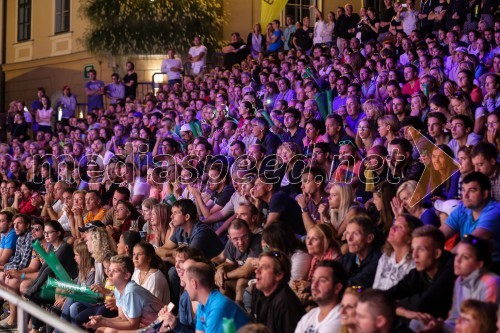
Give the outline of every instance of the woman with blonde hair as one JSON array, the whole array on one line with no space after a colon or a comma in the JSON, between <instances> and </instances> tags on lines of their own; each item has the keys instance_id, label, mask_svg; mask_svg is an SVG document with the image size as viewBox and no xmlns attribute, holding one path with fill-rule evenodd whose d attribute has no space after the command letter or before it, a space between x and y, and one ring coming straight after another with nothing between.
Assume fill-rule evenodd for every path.
<instances>
[{"instance_id":1,"label":"woman with blonde hair","mask_svg":"<svg viewBox=\"0 0 500 333\"><path fill-rule=\"evenodd\" d=\"M340 333L356 333L357 331L356 307L360 297L364 290L363 286L352 286L346 288L340 304L340 315L341 325Z\"/></svg>"},{"instance_id":2,"label":"woman with blonde hair","mask_svg":"<svg viewBox=\"0 0 500 333\"><path fill-rule=\"evenodd\" d=\"M366 119L373 120L371 121L376 121L385 114L385 108L384 104L380 101L375 99L368 99L363 103L362 107L363 111L366 115Z\"/></svg>"},{"instance_id":3,"label":"woman with blonde hair","mask_svg":"<svg viewBox=\"0 0 500 333\"><path fill-rule=\"evenodd\" d=\"M405 213L408 213L421 220L424 225L429 224L439 227L440 226L440 222L439 218L434 211L423 206L423 201L416 199L423 195L417 192L417 182L412 179L401 184L396 191L396 195L391 202L391 207L395 217ZM412 199L413 195L416 197Z\"/></svg>"},{"instance_id":4,"label":"woman with blonde hair","mask_svg":"<svg viewBox=\"0 0 500 333\"><path fill-rule=\"evenodd\" d=\"M412 94L411 99L411 109L410 116L414 116L419 118L424 123L427 117L427 113L429 112L428 99L423 93L419 92L417 93Z\"/></svg>"},{"instance_id":5,"label":"woman with blonde hair","mask_svg":"<svg viewBox=\"0 0 500 333\"><path fill-rule=\"evenodd\" d=\"M383 141L377 137L377 131L375 130L374 121L366 118L360 121L357 130L355 141L355 143L361 156L365 157L367 152L374 146L383 144Z\"/></svg>"},{"instance_id":6,"label":"woman with blonde hair","mask_svg":"<svg viewBox=\"0 0 500 333\"><path fill-rule=\"evenodd\" d=\"M86 237L86 243L88 250L92 255L95 261L95 283L103 285L105 278L104 268L102 263L107 254L112 252L115 253L117 252L117 247L116 243L104 228L95 227L92 229L88 230L88 234Z\"/></svg>"},{"instance_id":7,"label":"woman with blonde hair","mask_svg":"<svg viewBox=\"0 0 500 333\"><path fill-rule=\"evenodd\" d=\"M346 227L348 220L355 215L354 208L358 206L355 202L355 198L354 191L351 185L346 183L334 183L330 190L330 194L328 200L328 208L325 204L321 204L318 209L321 215L321 222L329 224L333 227L336 232L335 239L341 239Z\"/></svg>"},{"instance_id":8,"label":"woman with blonde hair","mask_svg":"<svg viewBox=\"0 0 500 333\"><path fill-rule=\"evenodd\" d=\"M383 146L387 148L390 142L395 139L399 137L399 124L396 116L392 115L387 115L380 117L377 121L378 127L378 131L380 138L384 140Z\"/></svg>"},{"instance_id":9,"label":"woman with blonde hair","mask_svg":"<svg viewBox=\"0 0 500 333\"><path fill-rule=\"evenodd\" d=\"M442 68L440 67L431 67L429 76L430 75L436 79L437 87L437 91L443 92L442 88L443 84L446 80L446 76Z\"/></svg>"}]
</instances>

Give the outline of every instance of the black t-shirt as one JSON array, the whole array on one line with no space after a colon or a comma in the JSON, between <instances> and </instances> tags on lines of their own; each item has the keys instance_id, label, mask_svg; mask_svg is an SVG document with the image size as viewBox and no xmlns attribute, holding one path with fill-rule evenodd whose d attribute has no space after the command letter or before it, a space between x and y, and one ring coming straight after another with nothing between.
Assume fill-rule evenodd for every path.
<instances>
[{"instance_id":1,"label":"black t-shirt","mask_svg":"<svg viewBox=\"0 0 500 333\"><path fill-rule=\"evenodd\" d=\"M279 220L290 224L296 234L305 236L306 232L302 218L302 215L300 207L295 199L294 199L284 192L280 191L276 191L271 197L269 205L269 213L280 213Z\"/></svg>"},{"instance_id":2,"label":"black t-shirt","mask_svg":"<svg viewBox=\"0 0 500 333\"><path fill-rule=\"evenodd\" d=\"M445 3L439 3L433 10L434 14L440 14L444 11L446 11L449 5L447 2L443 2ZM439 21L435 20L431 21L435 23L433 23L433 31L437 31L440 29L444 29L445 25L446 16L441 20Z\"/></svg>"},{"instance_id":3,"label":"black t-shirt","mask_svg":"<svg viewBox=\"0 0 500 333\"><path fill-rule=\"evenodd\" d=\"M391 21L394 16L396 16L396 13L393 7L391 5L391 7L387 9L387 8L383 10L381 17L381 22L391 22ZM389 25L387 25L387 26L379 28L379 33L389 32Z\"/></svg>"},{"instance_id":4,"label":"black t-shirt","mask_svg":"<svg viewBox=\"0 0 500 333\"><path fill-rule=\"evenodd\" d=\"M133 72L135 73L125 75L123 79L123 82L127 84L132 81L134 81L134 83L133 85L129 87L130 86L125 85L125 97L132 96L135 98L137 90L138 82L138 78L137 73Z\"/></svg>"},{"instance_id":5,"label":"black t-shirt","mask_svg":"<svg viewBox=\"0 0 500 333\"><path fill-rule=\"evenodd\" d=\"M296 44L303 50L307 50L311 49L313 45L313 41L312 37L313 33L313 29L309 27L307 30L301 29L297 29L294 36L296 39Z\"/></svg>"}]
</instances>

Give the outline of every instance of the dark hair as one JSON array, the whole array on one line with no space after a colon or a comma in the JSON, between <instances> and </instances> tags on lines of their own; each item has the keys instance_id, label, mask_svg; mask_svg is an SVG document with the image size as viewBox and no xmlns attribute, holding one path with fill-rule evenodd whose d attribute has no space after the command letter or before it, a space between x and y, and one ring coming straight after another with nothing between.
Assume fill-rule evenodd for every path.
<instances>
[{"instance_id":1,"label":"dark hair","mask_svg":"<svg viewBox=\"0 0 500 333\"><path fill-rule=\"evenodd\" d=\"M471 182L477 182L479 185L481 190L484 191L486 190L490 192L488 198L492 197L491 196L491 181L488 176L482 173L474 171L465 176L462 181L463 184L467 184Z\"/></svg>"},{"instance_id":2,"label":"dark hair","mask_svg":"<svg viewBox=\"0 0 500 333\"><path fill-rule=\"evenodd\" d=\"M124 243L128 246L128 254L131 258L132 257L133 249L134 246L141 241L141 237L139 232L130 230L126 230L122 235Z\"/></svg>"},{"instance_id":3,"label":"dark hair","mask_svg":"<svg viewBox=\"0 0 500 333\"><path fill-rule=\"evenodd\" d=\"M144 241L141 241L134 245L134 247L140 246L138 247L140 247L144 250L146 257L150 259L150 268L157 269L161 271L165 276L167 279L168 277L168 271L163 261L156 253L155 249L153 245L149 243Z\"/></svg>"},{"instance_id":4,"label":"dark hair","mask_svg":"<svg viewBox=\"0 0 500 333\"><path fill-rule=\"evenodd\" d=\"M497 161L496 160L497 151L495 145L489 142L478 142L472 149L471 153L471 157L473 158L479 155L482 155L484 159L489 161L493 160Z\"/></svg>"},{"instance_id":5,"label":"dark hair","mask_svg":"<svg viewBox=\"0 0 500 333\"><path fill-rule=\"evenodd\" d=\"M291 262L288 256L284 253L278 250L273 249L273 250L266 252L261 253L259 258L268 257L273 260L274 272L276 274L282 274L283 278L279 284L288 283L291 277Z\"/></svg>"},{"instance_id":6,"label":"dark hair","mask_svg":"<svg viewBox=\"0 0 500 333\"><path fill-rule=\"evenodd\" d=\"M187 269L185 273L189 279L195 279L199 285L211 290L215 287L215 282L214 280L215 276L214 272L212 268L209 264L204 263L200 263L196 262Z\"/></svg>"},{"instance_id":7,"label":"dark hair","mask_svg":"<svg viewBox=\"0 0 500 333\"><path fill-rule=\"evenodd\" d=\"M57 221L53 220L50 220L46 222L44 226L49 226L55 230L55 231L60 233L59 237L59 240L63 240L65 235L65 232L61 224Z\"/></svg>"},{"instance_id":8,"label":"dark hair","mask_svg":"<svg viewBox=\"0 0 500 333\"><path fill-rule=\"evenodd\" d=\"M125 196L125 199L123 200L128 201L130 198L130 190L126 187L117 187L114 191Z\"/></svg>"},{"instance_id":9,"label":"dark hair","mask_svg":"<svg viewBox=\"0 0 500 333\"><path fill-rule=\"evenodd\" d=\"M173 203L172 207L176 207L180 209L182 214L185 215L189 214L191 219L191 220L196 221L198 218L197 210L196 206L192 200L188 199L181 199Z\"/></svg>"},{"instance_id":10,"label":"dark hair","mask_svg":"<svg viewBox=\"0 0 500 333\"><path fill-rule=\"evenodd\" d=\"M283 252L290 256L296 251L300 249L305 250L304 246L297 238L292 227L288 223L281 221L277 221L264 228L262 235L262 239L267 243L270 248L278 249Z\"/></svg>"},{"instance_id":11,"label":"dark hair","mask_svg":"<svg viewBox=\"0 0 500 333\"><path fill-rule=\"evenodd\" d=\"M284 112L284 114L292 114L292 115L297 121L301 119L301 114L299 110L293 107L288 107Z\"/></svg>"},{"instance_id":12,"label":"dark hair","mask_svg":"<svg viewBox=\"0 0 500 333\"><path fill-rule=\"evenodd\" d=\"M339 261L329 260L324 260L319 263L317 267L324 267L331 268L332 270L332 279L334 283L335 284L341 283L342 287L342 288L338 296L338 300L339 302L342 298L347 285L348 278L348 274L343 266Z\"/></svg>"},{"instance_id":13,"label":"dark hair","mask_svg":"<svg viewBox=\"0 0 500 333\"><path fill-rule=\"evenodd\" d=\"M14 214L11 212L6 210L2 210L1 212L0 210L0 215L4 215L6 218L8 222L8 223L12 223L13 222Z\"/></svg>"},{"instance_id":14,"label":"dark hair","mask_svg":"<svg viewBox=\"0 0 500 333\"><path fill-rule=\"evenodd\" d=\"M467 244L471 246L475 253L477 261L483 261L484 265L484 268L489 269L492 263L492 246L491 242L485 239L475 236L471 234L468 234L463 236L461 243Z\"/></svg>"},{"instance_id":15,"label":"dark hair","mask_svg":"<svg viewBox=\"0 0 500 333\"><path fill-rule=\"evenodd\" d=\"M31 218L30 216L26 214L20 213L21 214L17 214L13 217L13 221L18 218L22 218L25 225L31 225Z\"/></svg>"}]
</instances>

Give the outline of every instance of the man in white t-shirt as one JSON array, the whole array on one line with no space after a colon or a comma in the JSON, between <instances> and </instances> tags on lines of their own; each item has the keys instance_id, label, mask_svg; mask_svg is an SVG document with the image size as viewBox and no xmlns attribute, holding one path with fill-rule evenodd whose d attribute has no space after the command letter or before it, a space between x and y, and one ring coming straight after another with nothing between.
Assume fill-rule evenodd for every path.
<instances>
[{"instance_id":1,"label":"man in white t-shirt","mask_svg":"<svg viewBox=\"0 0 500 333\"><path fill-rule=\"evenodd\" d=\"M163 60L161 66L161 72L167 74L169 83L172 87L176 83L182 84L181 76L181 72L183 67L182 63L180 59L175 58L175 52L172 48L167 51L167 59Z\"/></svg>"},{"instance_id":2,"label":"man in white t-shirt","mask_svg":"<svg viewBox=\"0 0 500 333\"><path fill-rule=\"evenodd\" d=\"M313 309L302 317L295 330L295 333L304 333L308 332L323 333L339 332L341 326L340 319L340 304L347 282L347 274L342 265L338 262L330 260L325 260L317 266L313 274L311 286L311 293L313 301L319 305Z\"/></svg>"},{"instance_id":3,"label":"man in white t-shirt","mask_svg":"<svg viewBox=\"0 0 500 333\"><path fill-rule=\"evenodd\" d=\"M188 54L188 61L191 65L191 75L198 76L203 74L203 70L205 65L205 60L207 52L206 46L202 45L200 36L196 36L193 41L194 45L189 49Z\"/></svg>"}]
</instances>

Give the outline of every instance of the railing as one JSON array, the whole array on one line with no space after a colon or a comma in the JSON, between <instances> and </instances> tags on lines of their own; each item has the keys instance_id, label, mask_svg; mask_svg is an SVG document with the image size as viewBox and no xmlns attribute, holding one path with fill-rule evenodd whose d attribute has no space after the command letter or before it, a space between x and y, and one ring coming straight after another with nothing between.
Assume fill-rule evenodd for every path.
<instances>
[{"instance_id":1,"label":"railing","mask_svg":"<svg viewBox=\"0 0 500 333\"><path fill-rule=\"evenodd\" d=\"M33 303L24 300L18 295L0 285L0 297L17 307L17 333L24 333L28 332L27 324L29 319L28 314L41 320L50 326L62 332L69 333L84 333L84 331L63 320Z\"/></svg>"}]
</instances>

